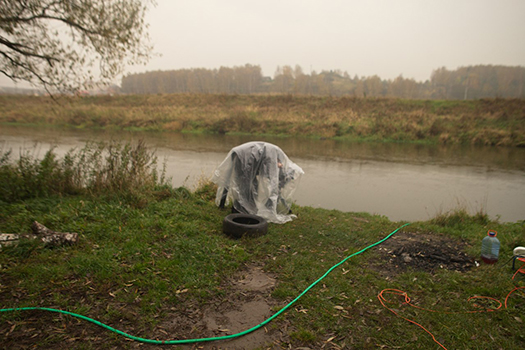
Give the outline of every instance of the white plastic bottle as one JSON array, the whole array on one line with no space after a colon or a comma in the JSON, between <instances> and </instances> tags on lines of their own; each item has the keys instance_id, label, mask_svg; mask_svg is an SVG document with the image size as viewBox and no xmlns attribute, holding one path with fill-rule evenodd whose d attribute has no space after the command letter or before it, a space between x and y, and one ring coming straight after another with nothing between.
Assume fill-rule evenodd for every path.
<instances>
[{"instance_id":1,"label":"white plastic bottle","mask_svg":"<svg viewBox=\"0 0 525 350\"><path fill-rule=\"evenodd\" d=\"M500 243L497 237L496 239L497 232L493 230L489 230L486 237L484 237L482 241L481 254L481 258L485 263L489 264L493 264L497 262L499 257Z\"/></svg>"}]
</instances>

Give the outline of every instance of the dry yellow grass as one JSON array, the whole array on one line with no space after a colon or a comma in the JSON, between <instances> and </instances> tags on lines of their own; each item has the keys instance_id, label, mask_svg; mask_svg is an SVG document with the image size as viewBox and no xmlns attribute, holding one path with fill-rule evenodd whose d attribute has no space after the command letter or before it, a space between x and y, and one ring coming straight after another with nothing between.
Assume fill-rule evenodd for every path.
<instances>
[{"instance_id":1,"label":"dry yellow grass","mask_svg":"<svg viewBox=\"0 0 525 350\"><path fill-rule=\"evenodd\" d=\"M86 128L113 128L154 130L174 132L244 133L369 140L446 143L462 143L510 146L525 146L525 100L490 99L471 101L432 101L387 99L277 95L231 95L173 94L169 95L133 95L85 97L61 99L58 103L44 97L12 96L0 96L0 123L50 124Z\"/></svg>"}]
</instances>

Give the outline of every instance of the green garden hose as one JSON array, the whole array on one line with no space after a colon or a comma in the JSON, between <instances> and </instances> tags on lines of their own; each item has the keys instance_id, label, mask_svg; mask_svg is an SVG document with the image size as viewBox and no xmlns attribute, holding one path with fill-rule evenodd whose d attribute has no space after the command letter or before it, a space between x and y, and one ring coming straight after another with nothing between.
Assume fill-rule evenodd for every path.
<instances>
[{"instance_id":1,"label":"green garden hose","mask_svg":"<svg viewBox=\"0 0 525 350\"><path fill-rule=\"evenodd\" d=\"M235 334L216 337L195 339L184 339L163 341L154 339L148 339L134 336L121 331L88 317L79 314L57 309L41 307L25 307L0 309L0 312L29 311L33 310L54 312L67 315L87 321L109 330L120 335L138 342L161 345L160 344L172 345L175 344L182 344L202 342L213 341L226 340L240 337L259 329L270 322L281 314L291 306L332 271L339 266L351 258L362 253L367 250L384 242L402 228L410 224L406 223L395 230L381 240L362 249L361 250L350 255L329 269L318 279L309 286L293 300L272 316L261 323L247 330Z\"/></svg>"}]
</instances>

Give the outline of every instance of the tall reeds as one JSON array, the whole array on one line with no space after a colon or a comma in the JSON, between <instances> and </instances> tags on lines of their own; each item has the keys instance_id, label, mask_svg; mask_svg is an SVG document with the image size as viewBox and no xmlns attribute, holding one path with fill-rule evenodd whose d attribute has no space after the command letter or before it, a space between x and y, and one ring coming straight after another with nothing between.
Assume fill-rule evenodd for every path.
<instances>
[{"instance_id":1,"label":"tall reeds","mask_svg":"<svg viewBox=\"0 0 525 350\"><path fill-rule=\"evenodd\" d=\"M116 195L136 199L143 198L166 185L165 170L164 166L159 170L156 156L153 151L149 150L143 140L135 144L114 142L106 143L87 143L85 147L79 150L71 149L61 160L55 153L53 149L47 151L42 159L38 159L30 151L26 151L20 155L18 160L12 160L12 154L10 150L0 152L0 200L8 202L53 195L74 195L78 194L97 195Z\"/></svg>"}]
</instances>

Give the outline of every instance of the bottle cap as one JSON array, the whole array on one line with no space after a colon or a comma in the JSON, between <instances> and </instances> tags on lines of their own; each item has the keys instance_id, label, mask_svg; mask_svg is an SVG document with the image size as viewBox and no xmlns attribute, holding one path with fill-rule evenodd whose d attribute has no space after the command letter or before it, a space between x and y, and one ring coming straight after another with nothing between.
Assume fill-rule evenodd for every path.
<instances>
[{"instance_id":1,"label":"bottle cap","mask_svg":"<svg viewBox=\"0 0 525 350\"><path fill-rule=\"evenodd\" d=\"M497 232L493 230L488 230L488 235L492 237L495 237L497 234Z\"/></svg>"}]
</instances>

